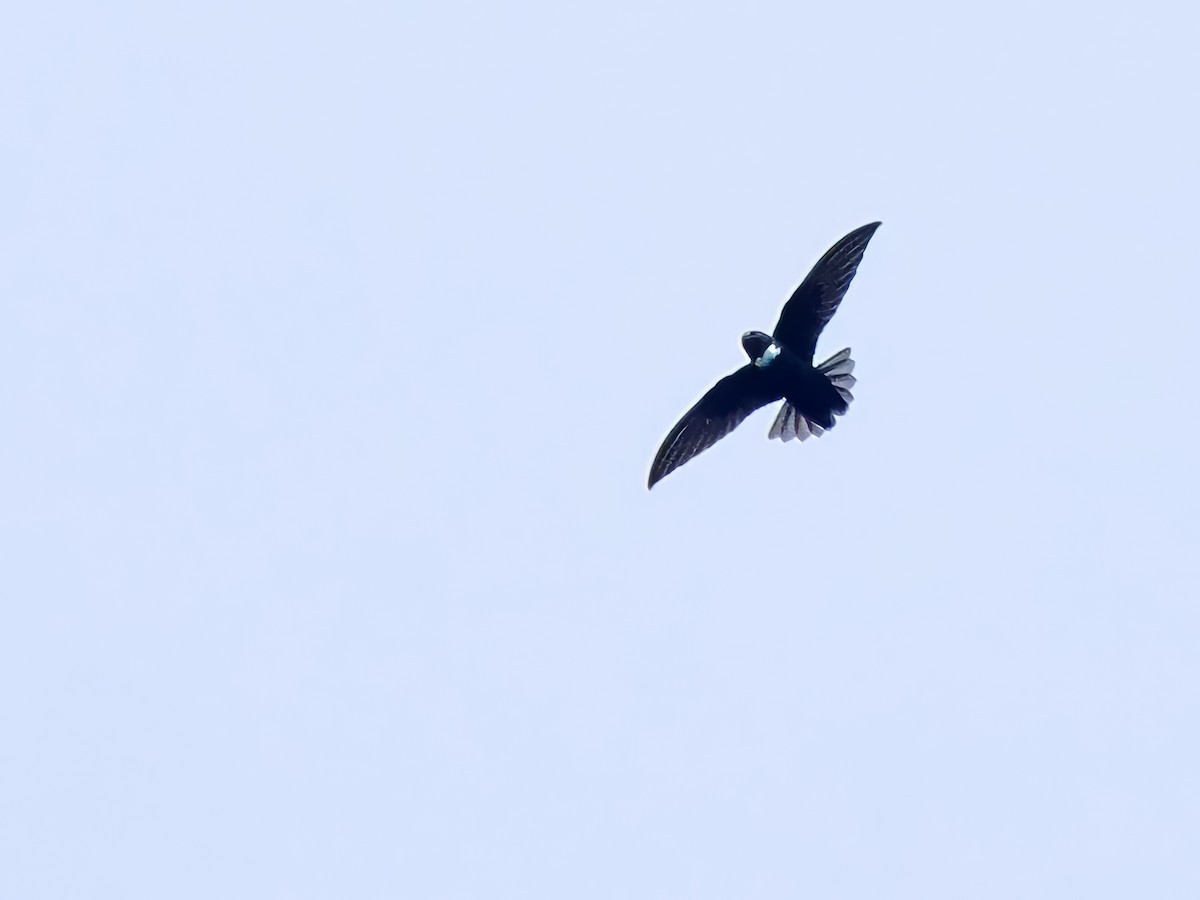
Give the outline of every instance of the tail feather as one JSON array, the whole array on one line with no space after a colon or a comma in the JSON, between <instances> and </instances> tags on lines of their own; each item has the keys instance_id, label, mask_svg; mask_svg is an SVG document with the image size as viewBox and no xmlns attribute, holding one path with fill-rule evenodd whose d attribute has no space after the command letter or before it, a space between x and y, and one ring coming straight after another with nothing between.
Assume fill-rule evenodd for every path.
<instances>
[{"instance_id":1,"label":"tail feather","mask_svg":"<svg viewBox=\"0 0 1200 900\"><path fill-rule=\"evenodd\" d=\"M819 436L835 424L835 416L844 414L845 408L840 412L832 411L825 425L819 424L796 409L789 401L785 400L769 431L769 439L778 438L785 442L797 439L804 441L811 435ZM845 348L832 356L817 367L827 378L847 406L854 399L851 390L858 380L851 374L856 364L850 356L851 348Z\"/></svg>"}]
</instances>

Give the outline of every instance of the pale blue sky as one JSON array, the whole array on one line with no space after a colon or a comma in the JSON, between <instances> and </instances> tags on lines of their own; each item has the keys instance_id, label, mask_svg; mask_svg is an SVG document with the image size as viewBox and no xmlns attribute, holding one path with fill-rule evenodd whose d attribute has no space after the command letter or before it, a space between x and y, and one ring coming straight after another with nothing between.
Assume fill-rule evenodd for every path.
<instances>
[{"instance_id":1,"label":"pale blue sky","mask_svg":"<svg viewBox=\"0 0 1200 900\"><path fill-rule=\"evenodd\" d=\"M0 450L0 896L19 898L646 898L1193 898L1200 895L1200 632L1197 425L1198 20L1186 4L676 4L43 4L14 6L0 31L0 408L6 427ZM742 363L741 332L770 328L788 292L834 239L874 218L884 222L819 351L855 348L858 399L833 433L802 445L767 442L767 411L647 493L644 476L662 435L711 382Z\"/></svg>"}]
</instances>

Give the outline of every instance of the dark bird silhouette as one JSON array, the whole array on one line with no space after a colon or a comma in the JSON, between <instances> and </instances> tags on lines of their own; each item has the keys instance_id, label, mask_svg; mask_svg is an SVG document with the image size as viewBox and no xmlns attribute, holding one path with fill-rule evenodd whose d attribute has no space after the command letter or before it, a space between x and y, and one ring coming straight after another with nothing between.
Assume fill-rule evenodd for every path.
<instances>
[{"instance_id":1,"label":"dark bird silhouette","mask_svg":"<svg viewBox=\"0 0 1200 900\"><path fill-rule=\"evenodd\" d=\"M772 336L755 330L744 334L740 342L751 362L717 382L679 421L664 440L652 464L647 485L650 489L662 478L733 431L754 410L781 399L785 400L769 431L769 438L805 440L810 434L820 435L835 425L835 417L845 414L853 397L849 389L856 383L849 348L843 349L815 367L813 362L817 339L838 308L863 257L867 244L881 223L875 222L856 229L833 245L817 263L784 306Z\"/></svg>"}]
</instances>

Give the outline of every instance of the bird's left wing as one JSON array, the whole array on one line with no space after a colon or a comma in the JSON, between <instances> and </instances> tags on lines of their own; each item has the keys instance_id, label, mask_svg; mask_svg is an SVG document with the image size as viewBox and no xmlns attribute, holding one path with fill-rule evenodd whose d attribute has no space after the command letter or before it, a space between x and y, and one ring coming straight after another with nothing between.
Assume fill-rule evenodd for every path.
<instances>
[{"instance_id":1,"label":"bird's left wing","mask_svg":"<svg viewBox=\"0 0 1200 900\"><path fill-rule=\"evenodd\" d=\"M773 333L775 338L811 364L819 334L832 318L852 281L870 240L880 223L874 222L857 229L836 242L816 264L785 305Z\"/></svg>"},{"instance_id":2,"label":"bird's left wing","mask_svg":"<svg viewBox=\"0 0 1200 900\"><path fill-rule=\"evenodd\" d=\"M756 409L781 398L782 394L774 386L775 379L766 369L749 364L717 382L678 422L664 440L652 464L648 482L649 488L668 474L730 433Z\"/></svg>"}]
</instances>

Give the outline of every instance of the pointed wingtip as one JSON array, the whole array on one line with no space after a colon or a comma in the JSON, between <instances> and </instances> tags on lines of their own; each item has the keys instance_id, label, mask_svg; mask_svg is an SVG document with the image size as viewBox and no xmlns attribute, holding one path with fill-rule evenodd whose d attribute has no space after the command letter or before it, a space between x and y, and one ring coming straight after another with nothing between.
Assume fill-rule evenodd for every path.
<instances>
[{"instance_id":1,"label":"pointed wingtip","mask_svg":"<svg viewBox=\"0 0 1200 900\"><path fill-rule=\"evenodd\" d=\"M881 225L882 221L874 221L858 227L846 234L842 241L848 243L858 240L862 240L869 241L876 231Z\"/></svg>"}]
</instances>

